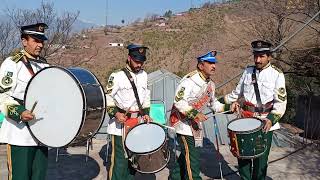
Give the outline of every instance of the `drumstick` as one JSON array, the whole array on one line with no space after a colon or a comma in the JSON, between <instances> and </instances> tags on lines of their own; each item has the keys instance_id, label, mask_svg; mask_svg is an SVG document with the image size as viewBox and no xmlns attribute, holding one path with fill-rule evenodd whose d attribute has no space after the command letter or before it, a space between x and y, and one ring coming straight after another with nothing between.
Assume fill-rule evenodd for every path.
<instances>
[{"instance_id":1,"label":"drumstick","mask_svg":"<svg viewBox=\"0 0 320 180\"><path fill-rule=\"evenodd\" d=\"M175 131L175 128L173 127L168 126L160 124L156 122L152 122L166 128L170 129L174 131Z\"/></svg>"},{"instance_id":2,"label":"drumstick","mask_svg":"<svg viewBox=\"0 0 320 180\"><path fill-rule=\"evenodd\" d=\"M221 158L222 154L221 156L219 148L218 133L217 135L218 131L217 123L218 122L214 121L214 126L215 136L217 147L217 157L219 165L220 175L221 179L223 180L223 175L222 168L221 165L222 167Z\"/></svg>"},{"instance_id":3,"label":"drumstick","mask_svg":"<svg viewBox=\"0 0 320 180\"><path fill-rule=\"evenodd\" d=\"M39 101L35 101L30 111L32 114L34 110L38 102Z\"/></svg>"},{"instance_id":4,"label":"drumstick","mask_svg":"<svg viewBox=\"0 0 320 180\"><path fill-rule=\"evenodd\" d=\"M133 102L128 108L125 112L124 115L126 116L129 112L131 108L136 102Z\"/></svg>"},{"instance_id":5,"label":"drumstick","mask_svg":"<svg viewBox=\"0 0 320 180\"><path fill-rule=\"evenodd\" d=\"M210 116L208 116L208 118L213 117L217 115L227 113L232 111L230 110L226 111L220 112L219 113L215 113ZM210 114L209 112L208 114ZM206 115L207 115L207 114L206 113Z\"/></svg>"}]
</instances>

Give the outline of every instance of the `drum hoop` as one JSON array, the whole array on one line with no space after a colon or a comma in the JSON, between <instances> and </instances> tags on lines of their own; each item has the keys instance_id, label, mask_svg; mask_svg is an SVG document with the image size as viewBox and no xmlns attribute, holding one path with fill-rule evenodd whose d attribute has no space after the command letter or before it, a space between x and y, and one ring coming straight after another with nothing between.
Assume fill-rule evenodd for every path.
<instances>
[{"instance_id":1,"label":"drum hoop","mask_svg":"<svg viewBox=\"0 0 320 180\"><path fill-rule=\"evenodd\" d=\"M167 155L168 153L168 157L166 163L163 165L165 166L163 166L157 170L156 171L152 171L148 172L142 171L138 169L134 169L137 171L143 174L149 174L156 173L162 170L167 166L169 162L171 157L170 151L169 149Z\"/></svg>"},{"instance_id":2,"label":"drum hoop","mask_svg":"<svg viewBox=\"0 0 320 180\"><path fill-rule=\"evenodd\" d=\"M96 131L90 136L89 137L88 135L89 139L95 136L98 132L102 126L106 115L106 99L103 86L102 87L101 83L95 75L89 71L83 68L77 67L76 69L80 69L86 71L91 74L100 85L101 90L103 95L102 94L103 100L103 106L104 110L103 113L102 118L98 127ZM81 131L82 128L81 128L80 127L79 133L78 131L77 136ZM85 118L82 121L81 127L84 126L83 125L83 121ZM81 85L80 87L84 93L84 91L82 87ZM68 144L68 145L73 142L74 139ZM78 82L78 86L80 84L79 80ZM86 98L83 99L87 100L86 99ZM83 109L85 108L84 106ZM72 68L74 69L76 68ZM84 97L84 95L82 96Z\"/></svg>"},{"instance_id":3,"label":"drum hoop","mask_svg":"<svg viewBox=\"0 0 320 180\"><path fill-rule=\"evenodd\" d=\"M125 138L124 144L126 149L127 150L128 150L133 153L139 155L144 155L151 154L159 150L165 143L167 139L166 136L166 132L164 131L165 133L165 138L161 145L157 148L154 150L146 152L140 153L142 152L135 152L128 149L126 144L127 136L131 130L139 126L144 124L148 124L148 123L140 123L129 130ZM155 124L156 125L160 127L164 130L162 127L156 123L152 122L149 122L149 124Z\"/></svg>"},{"instance_id":4,"label":"drum hoop","mask_svg":"<svg viewBox=\"0 0 320 180\"><path fill-rule=\"evenodd\" d=\"M71 73L71 72L66 69L62 67L56 66L49 66L51 67L46 67L37 72L29 81L26 88L24 96L24 104L27 104L25 103L26 101L27 91L30 85L30 83L34 78L38 74L44 70L46 69L53 68L57 68L64 71L69 75L77 82L77 86L79 87L81 91L82 97L84 103L83 104L83 110L86 106L86 99L84 95L84 91L82 87L81 88L79 80ZM84 123L84 120L86 116L86 111L83 111L82 114L82 119L80 127L77 132L76 135L71 141L64 145L59 147L65 147L72 143L76 138L80 132ZM27 121L26 123L25 123L31 135L35 140L39 142L39 144L49 147L56 148L58 147L53 147L46 144L40 141L33 133Z\"/></svg>"},{"instance_id":5,"label":"drum hoop","mask_svg":"<svg viewBox=\"0 0 320 180\"><path fill-rule=\"evenodd\" d=\"M260 119L255 117L251 117L249 118L255 119L261 122L261 125L258 127L254 129L246 131L236 131L229 129L229 124L240 119L247 119L245 118L238 118L234 119L229 122L228 121L227 127L228 131L235 132L237 134L248 134L259 131L259 130L263 128L264 125Z\"/></svg>"}]
</instances>

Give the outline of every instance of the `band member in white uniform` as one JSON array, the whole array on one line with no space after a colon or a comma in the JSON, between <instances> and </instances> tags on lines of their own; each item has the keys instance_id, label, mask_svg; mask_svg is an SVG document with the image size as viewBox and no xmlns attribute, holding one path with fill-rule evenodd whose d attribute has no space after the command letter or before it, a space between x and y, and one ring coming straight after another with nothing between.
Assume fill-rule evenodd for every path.
<instances>
[{"instance_id":1,"label":"band member in white uniform","mask_svg":"<svg viewBox=\"0 0 320 180\"><path fill-rule=\"evenodd\" d=\"M108 79L107 91L106 95L107 99L107 111L111 119L110 119L107 132L112 135L112 148L111 163L109 171L109 180L121 180L125 179L128 180L133 179L136 171L132 168L124 150L123 143L125 136L129 129L140 123L141 120L147 122L151 121L149 116L150 102L150 92L147 87L147 73L142 69L143 65L146 60L146 52L148 48L144 46L135 44L131 44L126 48L129 50L126 68L113 72ZM136 87L139 103L136 97L132 86L125 72L125 71L131 75L131 79L134 83ZM139 138L137 141L141 141Z\"/></svg>"},{"instance_id":2,"label":"band member in white uniform","mask_svg":"<svg viewBox=\"0 0 320 180\"><path fill-rule=\"evenodd\" d=\"M265 125L263 129L267 134L267 150L263 155L253 160L253 173L251 167L252 164L250 159L238 159L239 169L241 179L248 180L264 180L267 172L267 163L271 145L273 132L269 130L277 129L280 127L278 122L285 112L287 101L287 96L285 84L285 78L283 72L275 66L271 64L271 49L272 43L259 40L251 42L254 58L255 66L250 66L246 68L235 90L234 90L229 94L222 98L221 102L228 103L237 102L240 98L245 101L239 104L243 104L242 111L241 110L242 117L256 117L264 121ZM254 84L257 84L256 88Z\"/></svg>"},{"instance_id":3,"label":"band member in white uniform","mask_svg":"<svg viewBox=\"0 0 320 180\"><path fill-rule=\"evenodd\" d=\"M170 123L176 130L178 141L181 147L181 153L175 166L171 171L169 179L175 180L186 179L191 179L196 180L201 179L200 174L200 168L199 157L200 155L198 147L202 145L202 122L208 120L207 116L202 113L203 109L208 106L215 112L220 112L230 110L230 105L221 104L215 97L215 83L209 78L214 74L216 66L216 51L212 51L197 58L198 61L196 70L188 74L182 79L178 85L170 119ZM236 106L233 104L231 109L235 109Z\"/></svg>"},{"instance_id":4,"label":"band member in white uniform","mask_svg":"<svg viewBox=\"0 0 320 180\"><path fill-rule=\"evenodd\" d=\"M0 135L0 142L7 143L8 171L9 179L18 180L44 180L46 176L48 149L47 147L39 146L28 130L26 123L27 122L34 119L34 115L29 110L25 109L23 100L27 84L34 75L35 73L48 65L45 59L39 56L44 45L44 41L48 39L44 34L44 30L49 27L43 23L39 23L21 27L21 36L22 44L24 49L16 54L5 59L0 68L0 109L5 115L5 119L2 125Z\"/></svg>"}]
</instances>

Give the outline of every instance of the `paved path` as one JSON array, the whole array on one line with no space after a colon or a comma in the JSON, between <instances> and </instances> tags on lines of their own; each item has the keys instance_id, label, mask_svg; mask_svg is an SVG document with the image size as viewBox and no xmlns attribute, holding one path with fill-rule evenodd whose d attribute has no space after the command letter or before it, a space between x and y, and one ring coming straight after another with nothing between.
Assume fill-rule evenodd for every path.
<instances>
[{"instance_id":1,"label":"paved path","mask_svg":"<svg viewBox=\"0 0 320 180\"><path fill-rule=\"evenodd\" d=\"M47 180L107 180L107 170L109 163L104 162L106 146L104 140L93 139L93 150L90 151L90 155L87 162L84 160L86 159L84 146L78 147L69 147L67 151L61 150L61 153L65 153L69 155L59 155L59 162L55 162L55 156L56 150L52 148L49 152L49 166ZM280 180L285 179L295 180L296 179L320 179L320 154L318 150L307 148L283 159L270 164L268 170L268 179ZM201 151L201 175L204 180L215 179L219 179L219 165L216 160L215 147L208 143ZM223 154L222 169L226 179L239 179L239 177L236 173L237 160L230 154L228 146L220 146L221 152ZM135 180L166 180L170 171L166 168L154 175L137 175ZM1 170L0 179L6 179L7 174L6 167L6 145L0 145L0 162ZM282 157L295 150L288 148L273 148L269 158L271 161ZM172 166L173 158L167 167L171 168Z\"/></svg>"}]
</instances>

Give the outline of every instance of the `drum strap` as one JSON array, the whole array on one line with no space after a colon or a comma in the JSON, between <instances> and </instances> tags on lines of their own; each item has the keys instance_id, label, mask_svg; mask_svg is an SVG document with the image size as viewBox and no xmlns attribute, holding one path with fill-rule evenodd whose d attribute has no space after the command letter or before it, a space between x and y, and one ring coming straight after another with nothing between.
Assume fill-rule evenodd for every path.
<instances>
[{"instance_id":1,"label":"drum strap","mask_svg":"<svg viewBox=\"0 0 320 180\"><path fill-rule=\"evenodd\" d=\"M35 74L29 60L24 56L23 57L24 61L23 59L22 61L28 70L31 75L34 76Z\"/></svg>"},{"instance_id":2,"label":"drum strap","mask_svg":"<svg viewBox=\"0 0 320 180\"><path fill-rule=\"evenodd\" d=\"M123 70L130 82L132 86L134 93L137 103L141 115L144 115L144 112L139 98L136 86L132 77L130 73L127 68L123 68L122 70Z\"/></svg>"},{"instance_id":3,"label":"drum strap","mask_svg":"<svg viewBox=\"0 0 320 180\"><path fill-rule=\"evenodd\" d=\"M260 94L257 81L256 74L256 68L254 68L253 71L252 76L252 80L254 87L255 94L256 96L257 104L258 112L261 113L262 113L263 110L262 105Z\"/></svg>"}]
</instances>

